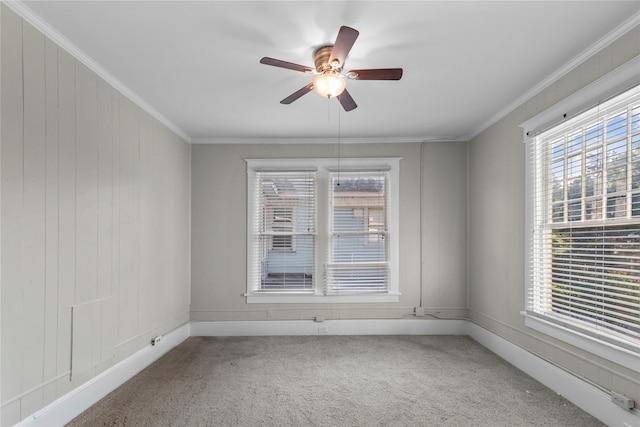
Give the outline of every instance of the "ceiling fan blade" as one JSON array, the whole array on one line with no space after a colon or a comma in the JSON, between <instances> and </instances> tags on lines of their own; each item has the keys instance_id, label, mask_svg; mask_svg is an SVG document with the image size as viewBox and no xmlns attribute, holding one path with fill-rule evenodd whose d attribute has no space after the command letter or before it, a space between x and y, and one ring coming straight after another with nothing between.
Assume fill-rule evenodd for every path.
<instances>
[{"instance_id":1,"label":"ceiling fan blade","mask_svg":"<svg viewBox=\"0 0 640 427\"><path fill-rule=\"evenodd\" d=\"M357 30L346 26L342 26L339 31L338 35L334 44L329 61L329 64L331 64L337 59L340 63L340 67L342 67L348 54L356 40L359 34Z\"/></svg>"},{"instance_id":2,"label":"ceiling fan blade","mask_svg":"<svg viewBox=\"0 0 640 427\"><path fill-rule=\"evenodd\" d=\"M276 66L277 67L289 69L297 71L310 73L316 71L310 67L289 62L267 57L263 57L259 62L266 65Z\"/></svg>"},{"instance_id":3,"label":"ceiling fan blade","mask_svg":"<svg viewBox=\"0 0 640 427\"><path fill-rule=\"evenodd\" d=\"M358 107L357 106L357 105L351 96L346 89L341 93L341 94L337 96L338 100L346 112L350 111Z\"/></svg>"},{"instance_id":4,"label":"ceiling fan blade","mask_svg":"<svg viewBox=\"0 0 640 427\"><path fill-rule=\"evenodd\" d=\"M388 68L386 69L373 69L355 70L351 70L347 73L347 77L357 80L400 80L403 74L403 68Z\"/></svg>"},{"instance_id":5,"label":"ceiling fan blade","mask_svg":"<svg viewBox=\"0 0 640 427\"><path fill-rule=\"evenodd\" d=\"M313 90L313 83L310 83L279 102L282 104L290 104L299 98L306 94L312 90Z\"/></svg>"}]
</instances>

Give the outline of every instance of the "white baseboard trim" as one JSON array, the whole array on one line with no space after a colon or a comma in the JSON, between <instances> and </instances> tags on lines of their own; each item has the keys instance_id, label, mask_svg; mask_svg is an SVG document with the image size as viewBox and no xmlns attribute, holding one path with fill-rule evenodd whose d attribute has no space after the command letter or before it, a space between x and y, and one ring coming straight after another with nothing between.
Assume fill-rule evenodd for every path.
<instances>
[{"instance_id":1,"label":"white baseboard trim","mask_svg":"<svg viewBox=\"0 0 640 427\"><path fill-rule=\"evenodd\" d=\"M342 320L329 320L318 322L307 320L261 321L237 321L191 322L191 336L248 336L313 335L467 335L466 327L467 321L463 320L400 319L346 319Z\"/></svg>"},{"instance_id":2,"label":"white baseboard trim","mask_svg":"<svg viewBox=\"0 0 640 427\"><path fill-rule=\"evenodd\" d=\"M33 426L63 426L84 411L158 359L190 336L190 324L186 323L163 336L160 342L154 346L149 345L103 372L15 425L20 427Z\"/></svg>"},{"instance_id":3,"label":"white baseboard trim","mask_svg":"<svg viewBox=\"0 0 640 427\"><path fill-rule=\"evenodd\" d=\"M627 411L613 404L608 394L586 382L474 323L464 320L397 319L328 320L321 323L307 320L277 321L241 321L193 322L185 324L163 337L157 346L148 346L38 411L16 425L21 427L32 426L62 426L71 420L165 354L190 336L264 336L287 335L468 335L485 347L608 425L615 427L630 427L640 425L640 418L635 411Z\"/></svg>"},{"instance_id":4,"label":"white baseboard trim","mask_svg":"<svg viewBox=\"0 0 640 427\"><path fill-rule=\"evenodd\" d=\"M609 426L616 427L630 427L640 425L640 417L632 411L625 410L612 403L610 395L562 369L472 322L467 322L468 335L482 345L557 393L561 395L582 409Z\"/></svg>"}]
</instances>

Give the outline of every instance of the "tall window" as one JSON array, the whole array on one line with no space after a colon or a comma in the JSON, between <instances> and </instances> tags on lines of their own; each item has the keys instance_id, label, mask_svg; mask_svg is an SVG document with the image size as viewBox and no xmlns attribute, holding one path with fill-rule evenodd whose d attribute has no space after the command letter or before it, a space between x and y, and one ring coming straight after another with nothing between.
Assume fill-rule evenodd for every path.
<instances>
[{"instance_id":1,"label":"tall window","mask_svg":"<svg viewBox=\"0 0 640 427\"><path fill-rule=\"evenodd\" d=\"M260 270L259 280L255 284L255 290L264 291L297 291L302 292L313 291L315 238L315 172L295 172L278 171L274 172L259 172L255 174L256 183L254 227L256 232L251 250L255 255L253 267Z\"/></svg>"},{"instance_id":2,"label":"tall window","mask_svg":"<svg viewBox=\"0 0 640 427\"><path fill-rule=\"evenodd\" d=\"M331 202L329 260L327 267L327 293L354 292L386 292L388 288L388 253L386 243L387 228L386 223L386 200L387 174L383 172L360 172L356 173L331 173L330 178L330 198Z\"/></svg>"},{"instance_id":3,"label":"tall window","mask_svg":"<svg viewBox=\"0 0 640 427\"><path fill-rule=\"evenodd\" d=\"M531 253L532 278L527 309L529 314L624 347L638 348L640 344L640 91L637 87L535 137L531 151L531 169L534 175Z\"/></svg>"},{"instance_id":4,"label":"tall window","mask_svg":"<svg viewBox=\"0 0 640 427\"><path fill-rule=\"evenodd\" d=\"M395 302L398 298L398 158L378 159L301 159L270 159L248 160L247 302Z\"/></svg>"}]
</instances>

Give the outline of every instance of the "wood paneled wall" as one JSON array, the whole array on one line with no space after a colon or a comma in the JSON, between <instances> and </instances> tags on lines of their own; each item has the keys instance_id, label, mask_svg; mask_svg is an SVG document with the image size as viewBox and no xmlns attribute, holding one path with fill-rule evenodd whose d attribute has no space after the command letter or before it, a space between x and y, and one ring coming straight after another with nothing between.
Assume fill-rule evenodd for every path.
<instances>
[{"instance_id":1,"label":"wood paneled wall","mask_svg":"<svg viewBox=\"0 0 640 427\"><path fill-rule=\"evenodd\" d=\"M1 218L1 373L1 425L11 425L38 410L148 344L151 337L168 332L189 320L190 280L190 146L41 33L2 4L1 14Z\"/></svg>"}]
</instances>

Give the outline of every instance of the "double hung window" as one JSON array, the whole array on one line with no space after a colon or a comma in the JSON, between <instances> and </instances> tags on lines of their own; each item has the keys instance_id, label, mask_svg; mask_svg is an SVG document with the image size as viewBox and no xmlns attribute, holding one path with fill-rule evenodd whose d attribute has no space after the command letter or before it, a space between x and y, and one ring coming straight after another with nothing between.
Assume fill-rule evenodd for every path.
<instances>
[{"instance_id":1,"label":"double hung window","mask_svg":"<svg viewBox=\"0 0 640 427\"><path fill-rule=\"evenodd\" d=\"M576 333L610 345L636 351L640 348L640 87L636 87L535 136L531 142L530 157L532 211L530 249L530 283L528 291L527 314Z\"/></svg>"},{"instance_id":2,"label":"double hung window","mask_svg":"<svg viewBox=\"0 0 640 427\"><path fill-rule=\"evenodd\" d=\"M378 159L248 159L247 284L247 302L386 302L398 300L397 266L398 240L398 158Z\"/></svg>"}]
</instances>

